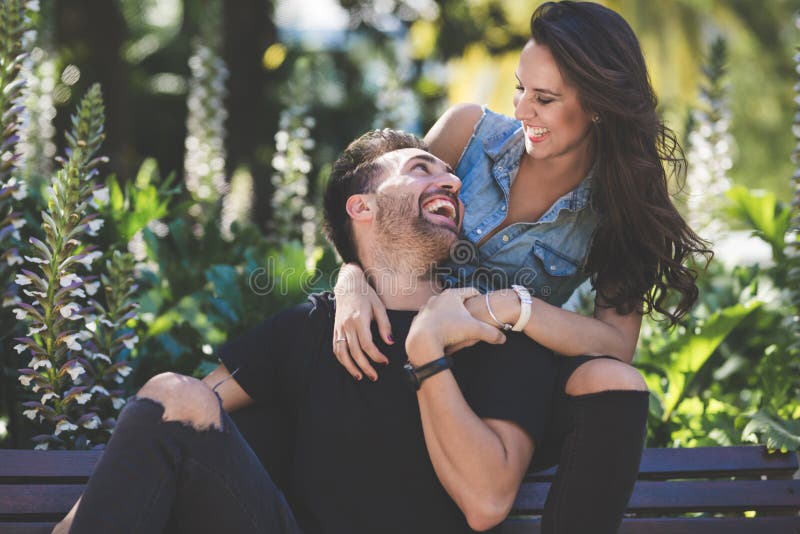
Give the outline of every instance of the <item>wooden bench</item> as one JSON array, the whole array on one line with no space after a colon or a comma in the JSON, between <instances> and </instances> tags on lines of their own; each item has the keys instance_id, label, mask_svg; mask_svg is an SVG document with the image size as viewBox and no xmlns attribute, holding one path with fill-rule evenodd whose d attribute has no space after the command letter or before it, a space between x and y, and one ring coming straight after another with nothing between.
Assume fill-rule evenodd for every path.
<instances>
[{"instance_id":1,"label":"wooden bench","mask_svg":"<svg viewBox=\"0 0 800 534\"><path fill-rule=\"evenodd\" d=\"M645 449L639 476L621 532L634 533L800 533L800 480L791 479L798 469L797 454L767 454L764 448L755 446L738 446L689 449ZM62 518L81 494L85 483L101 453L97 451L58 451L0 450L0 532L7 534L49 533L54 524ZM539 519L554 470L529 474L519 493L512 516L503 525L503 533L530 534L539 532ZM746 511L755 511L758 517L744 517Z\"/></svg>"}]
</instances>

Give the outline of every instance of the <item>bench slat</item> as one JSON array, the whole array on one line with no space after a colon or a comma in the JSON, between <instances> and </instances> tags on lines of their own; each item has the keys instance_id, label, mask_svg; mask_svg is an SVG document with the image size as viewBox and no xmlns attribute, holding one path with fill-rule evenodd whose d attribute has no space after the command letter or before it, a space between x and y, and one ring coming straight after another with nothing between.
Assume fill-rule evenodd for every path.
<instances>
[{"instance_id":1,"label":"bench slat","mask_svg":"<svg viewBox=\"0 0 800 534\"><path fill-rule=\"evenodd\" d=\"M770 511L797 511L800 507L800 480L769 480L765 481L677 481L667 482L645 481L637 482L628 506L628 512L645 513L720 512L735 512L751 510ZM550 484L543 482L523 483L511 514L541 514Z\"/></svg>"},{"instance_id":2,"label":"bench slat","mask_svg":"<svg viewBox=\"0 0 800 534\"><path fill-rule=\"evenodd\" d=\"M764 446L746 446L682 448L649 448L644 450L640 467L639 480L654 480L688 478L702 478L767 475L774 478L791 478L792 474L799 469L797 453L782 454L778 453L769 454ZM552 480L555 468L535 473L530 473L526 479L532 481Z\"/></svg>"},{"instance_id":3,"label":"bench slat","mask_svg":"<svg viewBox=\"0 0 800 534\"><path fill-rule=\"evenodd\" d=\"M723 532L727 534L753 534L798 532L800 528L800 517L793 516L746 518L742 517L730 518L625 518L618 534L718 534ZM510 519L504 522L500 530L500 534L540 534L541 524L541 519L537 518Z\"/></svg>"},{"instance_id":4,"label":"bench slat","mask_svg":"<svg viewBox=\"0 0 800 534\"><path fill-rule=\"evenodd\" d=\"M4 534L50 534L55 526L56 522L44 522L26 523L22 522L18 523L8 523L2 522L0 530Z\"/></svg>"},{"instance_id":5,"label":"bench slat","mask_svg":"<svg viewBox=\"0 0 800 534\"><path fill-rule=\"evenodd\" d=\"M82 494L84 486L76 484L33 485L17 484L0 486L0 520L21 520L23 515L25 520L52 520L62 517L72 506Z\"/></svg>"},{"instance_id":6,"label":"bench slat","mask_svg":"<svg viewBox=\"0 0 800 534\"><path fill-rule=\"evenodd\" d=\"M27 450L0 450L0 483L16 482L17 478L25 479L46 478L52 479L61 477L72 478L87 478L92 472L97 461L103 451L49 451Z\"/></svg>"}]
</instances>

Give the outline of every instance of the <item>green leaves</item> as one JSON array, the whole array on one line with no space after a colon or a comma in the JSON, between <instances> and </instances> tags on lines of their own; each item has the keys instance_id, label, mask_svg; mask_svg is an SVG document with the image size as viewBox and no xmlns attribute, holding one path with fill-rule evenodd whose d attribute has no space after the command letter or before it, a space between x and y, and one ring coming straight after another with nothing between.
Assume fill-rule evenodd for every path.
<instances>
[{"instance_id":1,"label":"green leaves","mask_svg":"<svg viewBox=\"0 0 800 534\"><path fill-rule=\"evenodd\" d=\"M694 378L726 337L748 316L762 304L757 301L751 301L720 310L707 319L693 332L676 338L669 344L659 351L659 355L668 360L645 362L650 366L658 367L666 380L666 389L661 381L652 379L647 382L651 390L660 402L658 409L661 421L670 421L676 409L686 396L688 388Z\"/></svg>"},{"instance_id":2,"label":"green leaves","mask_svg":"<svg viewBox=\"0 0 800 534\"><path fill-rule=\"evenodd\" d=\"M750 417L750 421L745 427L742 434L742 440L766 444L768 448L784 452L791 451L800 450L800 420L793 420L777 419L760 410Z\"/></svg>"},{"instance_id":3,"label":"green leaves","mask_svg":"<svg viewBox=\"0 0 800 534\"><path fill-rule=\"evenodd\" d=\"M775 194L771 192L750 190L742 186L734 186L726 194L733 203L731 213L736 217L742 220L752 228L755 235L767 242L772 248L774 258L776 263L784 260L785 237L790 225L791 208L778 204Z\"/></svg>"}]
</instances>

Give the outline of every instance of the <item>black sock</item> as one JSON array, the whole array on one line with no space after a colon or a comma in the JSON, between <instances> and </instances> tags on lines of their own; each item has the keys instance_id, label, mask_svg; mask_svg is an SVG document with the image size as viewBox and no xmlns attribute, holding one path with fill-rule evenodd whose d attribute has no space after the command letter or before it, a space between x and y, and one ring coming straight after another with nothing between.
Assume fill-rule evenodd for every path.
<instances>
[{"instance_id":1,"label":"black sock","mask_svg":"<svg viewBox=\"0 0 800 534\"><path fill-rule=\"evenodd\" d=\"M541 531L545 534L604 534L617 532L636 480L645 439L649 392L630 390L626 391L608 391L578 396L568 396L566 401L571 419L571 430L566 436L561 451L559 465L546 502Z\"/></svg>"}]
</instances>

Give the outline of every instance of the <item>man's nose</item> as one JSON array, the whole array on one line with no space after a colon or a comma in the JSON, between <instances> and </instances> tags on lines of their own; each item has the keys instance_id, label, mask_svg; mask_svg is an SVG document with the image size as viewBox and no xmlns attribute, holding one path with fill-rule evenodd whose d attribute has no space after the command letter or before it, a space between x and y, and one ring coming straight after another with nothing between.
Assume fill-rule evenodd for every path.
<instances>
[{"instance_id":1,"label":"man's nose","mask_svg":"<svg viewBox=\"0 0 800 534\"><path fill-rule=\"evenodd\" d=\"M441 188L449 191L455 194L459 192L461 185L461 181L458 177L453 174L449 172L443 172L437 179L437 186Z\"/></svg>"}]
</instances>

